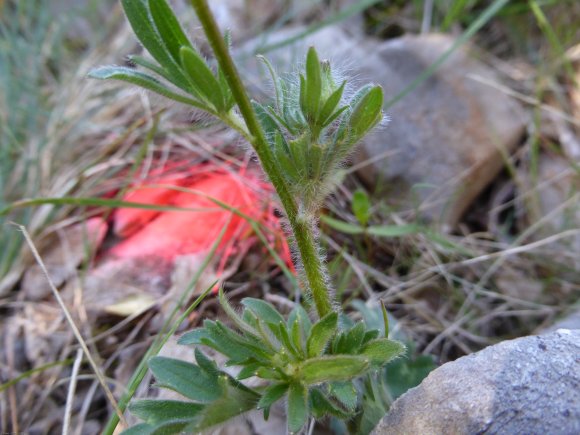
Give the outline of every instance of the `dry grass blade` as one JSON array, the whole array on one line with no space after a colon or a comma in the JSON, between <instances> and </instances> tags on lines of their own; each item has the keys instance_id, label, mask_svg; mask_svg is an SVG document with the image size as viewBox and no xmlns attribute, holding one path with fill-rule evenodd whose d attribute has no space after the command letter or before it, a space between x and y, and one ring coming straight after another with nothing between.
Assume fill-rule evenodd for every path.
<instances>
[{"instance_id":1,"label":"dry grass blade","mask_svg":"<svg viewBox=\"0 0 580 435\"><path fill-rule=\"evenodd\" d=\"M77 381L83 354L82 349L78 349L76 357L74 363L71 375L70 383L68 392L65 410L62 433L64 435L68 435L70 432L70 424L72 413L73 404Z\"/></svg>"},{"instance_id":2,"label":"dry grass blade","mask_svg":"<svg viewBox=\"0 0 580 435\"><path fill-rule=\"evenodd\" d=\"M96 376L104 391L106 396L122 423L126 425L125 419L111 391L106 382L105 378L91 354L84 339L81 334L64 302L61 297L48 272L44 263L35 245L25 227L21 225L16 225L24 235L26 242L30 248L36 261L41 268L48 282L53 294L64 314L70 327L79 343Z\"/></svg>"}]
</instances>

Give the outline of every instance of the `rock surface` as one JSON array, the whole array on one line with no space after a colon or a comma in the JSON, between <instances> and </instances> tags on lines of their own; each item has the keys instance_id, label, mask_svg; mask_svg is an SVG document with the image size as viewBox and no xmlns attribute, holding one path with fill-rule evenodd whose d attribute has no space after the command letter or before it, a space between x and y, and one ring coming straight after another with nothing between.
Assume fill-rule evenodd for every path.
<instances>
[{"instance_id":1,"label":"rock surface","mask_svg":"<svg viewBox=\"0 0 580 435\"><path fill-rule=\"evenodd\" d=\"M422 217L446 225L453 226L473 200L497 174L503 163L502 153L509 154L517 144L524 131L525 114L519 104L501 92L476 80L477 77L494 82L500 81L492 70L474 58L468 48L457 49L439 68L436 73L387 110L391 123L367 139L356 158L358 162L369 161L358 173L371 188L382 182L388 187L386 194L398 209L411 210L418 208ZM403 37L384 42L370 39L358 40L357 35L337 27L329 27L291 45L267 55L285 72L298 62L303 62L303 54L308 46L315 45L321 58L331 58L333 68L346 69L346 77L355 77L360 84L372 80L384 88L386 102L398 95L456 42L453 38L439 34ZM288 29L273 36L268 43L284 40L295 31ZM263 39L252 42L259 46Z\"/></svg>"},{"instance_id":2,"label":"rock surface","mask_svg":"<svg viewBox=\"0 0 580 435\"><path fill-rule=\"evenodd\" d=\"M545 333L557 331L559 329L580 330L580 309L578 309L570 313L559 320L553 325L543 330L542 332Z\"/></svg>"},{"instance_id":3,"label":"rock surface","mask_svg":"<svg viewBox=\"0 0 580 435\"><path fill-rule=\"evenodd\" d=\"M374 435L419 434L473 434L477 433L496 434L580 434L580 330L561 329L556 332L540 336L533 336L507 341L444 365L434 371L417 387L407 392L394 403L389 414L382 420L374 431Z\"/></svg>"},{"instance_id":4,"label":"rock surface","mask_svg":"<svg viewBox=\"0 0 580 435\"><path fill-rule=\"evenodd\" d=\"M517 103L502 93L475 80L474 76L495 82L499 81L494 72L472 57L468 49L463 48L454 52L433 75L388 110L392 120L388 128L370 137L363 145L361 159L376 157L389 150L393 153L385 159L375 162L359 171L359 175L371 186L382 180L389 185L386 195L393 196L402 208L419 207L422 216L445 225L453 226L475 198L495 178L503 163L502 152L508 154L517 144L524 130L524 112ZM384 86L386 102L398 95L454 44L455 40L448 36L433 34L421 36L407 36L384 43L377 53L381 63L365 66L371 72L370 77Z\"/></svg>"}]
</instances>

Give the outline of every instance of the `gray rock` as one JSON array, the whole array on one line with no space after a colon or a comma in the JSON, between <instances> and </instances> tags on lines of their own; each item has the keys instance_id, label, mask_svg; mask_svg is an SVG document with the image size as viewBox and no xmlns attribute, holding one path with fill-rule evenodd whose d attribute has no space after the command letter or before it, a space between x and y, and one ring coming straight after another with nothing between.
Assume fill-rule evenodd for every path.
<instances>
[{"instance_id":1,"label":"gray rock","mask_svg":"<svg viewBox=\"0 0 580 435\"><path fill-rule=\"evenodd\" d=\"M554 332L560 329L580 330L580 309L575 309L577 310L572 312L560 319L553 325L543 330L542 333Z\"/></svg>"},{"instance_id":2,"label":"gray rock","mask_svg":"<svg viewBox=\"0 0 580 435\"><path fill-rule=\"evenodd\" d=\"M524 131L524 112L518 104L501 92L474 79L480 77L489 81L500 82L495 73L473 57L469 49L463 48L455 51L432 76L388 110L392 120L387 128L372 136L363 145L360 160L369 159L390 152L388 157L364 167L358 173L369 185L374 186L380 181L388 184L386 194L396 202L400 208L418 208L422 217L452 227L475 198L494 178L503 165L502 153L509 154L517 144ZM397 96L456 42L452 37L436 34L419 36L407 36L384 43L378 50L379 63L366 65L362 75L376 81L384 87L386 101Z\"/></svg>"},{"instance_id":3,"label":"gray rock","mask_svg":"<svg viewBox=\"0 0 580 435\"><path fill-rule=\"evenodd\" d=\"M423 435L436 434L576 434L580 433L580 331L561 329L554 333L506 341L442 366L434 371L417 387L407 392L394 403L389 414L382 420L374 431L374 435L419 434Z\"/></svg>"}]
</instances>

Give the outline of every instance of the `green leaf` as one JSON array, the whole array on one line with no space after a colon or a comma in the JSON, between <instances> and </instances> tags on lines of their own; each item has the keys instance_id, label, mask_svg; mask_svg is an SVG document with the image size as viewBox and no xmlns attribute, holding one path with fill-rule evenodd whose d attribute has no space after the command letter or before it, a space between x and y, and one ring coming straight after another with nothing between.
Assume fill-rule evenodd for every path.
<instances>
[{"instance_id":1,"label":"green leaf","mask_svg":"<svg viewBox=\"0 0 580 435\"><path fill-rule=\"evenodd\" d=\"M309 335L311 327L312 327L312 323L308 314L304 308L299 304L295 304L294 308L290 313L287 321L288 329L290 329L296 319L299 319L299 322L303 329L305 336Z\"/></svg>"},{"instance_id":2,"label":"green leaf","mask_svg":"<svg viewBox=\"0 0 580 435\"><path fill-rule=\"evenodd\" d=\"M351 417L351 414L346 413L330 400L321 390L317 388L313 388L309 393L310 399L310 405L313 416L317 419L323 418L327 415L331 415L341 419L347 419Z\"/></svg>"},{"instance_id":3,"label":"green leaf","mask_svg":"<svg viewBox=\"0 0 580 435\"><path fill-rule=\"evenodd\" d=\"M335 382L330 385L330 393L345 406L348 410L353 410L356 408L358 400L358 394L356 389L352 382Z\"/></svg>"},{"instance_id":4,"label":"green leaf","mask_svg":"<svg viewBox=\"0 0 580 435\"><path fill-rule=\"evenodd\" d=\"M277 75L271 63L265 56L261 55L257 55L258 60L262 62L267 68L274 86L275 91L275 95L276 107L279 112L283 103L282 101L283 93L281 81Z\"/></svg>"},{"instance_id":5,"label":"green leaf","mask_svg":"<svg viewBox=\"0 0 580 435\"><path fill-rule=\"evenodd\" d=\"M257 405L257 409L262 409L271 407L275 402L282 398L289 388L289 384L285 383L277 383L271 385L267 387Z\"/></svg>"},{"instance_id":6,"label":"green leaf","mask_svg":"<svg viewBox=\"0 0 580 435\"><path fill-rule=\"evenodd\" d=\"M305 355L304 339L303 332L303 328L299 318L296 318L293 325L292 324L291 333L292 343L294 347L301 355Z\"/></svg>"},{"instance_id":7,"label":"green leaf","mask_svg":"<svg viewBox=\"0 0 580 435\"><path fill-rule=\"evenodd\" d=\"M209 376L205 373L196 365L188 363L184 361L162 357L153 357L149 362L149 366L155 377L159 386L169 388L196 402L203 403L209 403L217 399L222 395L222 391L218 383L217 378Z\"/></svg>"},{"instance_id":8,"label":"green leaf","mask_svg":"<svg viewBox=\"0 0 580 435\"><path fill-rule=\"evenodd\" d=\"M139 40L151 55L158 61L160 65L169 69L176 66L156 30L147 8L148 4L143 0L122 0L122 5L126 16L135 34Z\"/></svg>"},{"instance_id":9,"label":"green leaf","mask_svg":"<svg viewBox=\"0 0 580 435\"><path fill-rule=\"evenodd\" d=\"M245 364L243 368L241 369L236 378L239 380L243 380L252 377L256 375L256 372L261 365L262 364L256 363L247 363L249 364Z\"/></svg>"},{"instance_id":10,"label":"green leaf","mask_svg":"<svg viewBox=\"0 0 580 435\"><path fill-rule=\"evenodd\" d=\"M227 385L224 385L227 389L226 393L217 400L205 406L203 412L195 419L193 423L187 426L180 431L171 433L185 432L183 433L197 433L212 427L223 423L237 416L254 409L258 399L258 395L253 392L244 390Z\"/></svg>"},{"instance_id":11,"label":"green leaf","mask_svg":"<svg viewBox=\"0 0 580 435\"><path fill-rule=\"evenodd\" d=\"M256 371L256 376L261 378L263 379L278 380L282 380L283 378L282 374L273 368L269 367L261 366Z\"/></svg>"},{"instance_id":12,"label":"green leaf","mask_svg":"<svg viewBox=\"0 0 580 435\"><path fill-rule=\"evenodd\" d=\"M383 94L382 88L378 86L373 87L365 94L361 98L353 109L352 113L349 120L349 128L356 138L355 140L363 136L381 120L382 116Z\"/></svg>"},{"instance_id":13,"label":"green leaf","mask_svg":"<svg viewBox=\"0 0 580 435\"><path fill-rule=\"evenodd\" d=\"M380 333L380 331L376 329L372 329L374 330L370 330L366 331L361 344L364 345L370 341L375 339L379 337Z\"/></svg>"},{"instance_id":14,"label":"green leaf","mask_svg":"<svg viewBox=\"0 0 580 435\"><path fill-rule=\"evenodd\" d=\"M154 425L144 424L140 424L121 433L124 435L170 435L180 433L187 427L191 420L168 420Z\"/></svg>"},{"instance_id":15,"label":"green leaf","mask_svg":"<svg viewBox=\"0 0 580 435\"><path fill-rule=\"evenodd\" d=\"M135 415L149 424L156 425L160 423L172 420L190 420L196 417L206 406L196 403L172 400L156 400L146 399L133 402L129 405L129 410Z\"/></svg>"},{"instance_id":16,"label":"green leaf","mask_svg":"<svg viewBox=\"0 0 580 435\"><path fill-rule=\"evenodd\" d=\"M413 224L392 225L384 226L371 226L367 228L367 233L374 236L381 237L399 237L419 233L423 230L421 226L413 223Z\"/></svg>"},{"instance_id":17,"label":"green leaf","mask_svg":"<svg viewBox=\"0 0 580 435\"><path fill-rule=\"evenodd\" d=\"M301 357L300 353L295 347L290 339L290 335L285 324L281 323L278 326L278 331L279 329L278 335L282 344L288 352L296 358L300 359Z\"/></svg>"},{"instance_id":18,"label":"green leaf","mask_svg":"<svg viewBox=\"0 0 580 435\"><path fill-rule=\"evenodd\" d=\"M200 56L198 52L189 47L181 47L180 52L181 63L186 73L188 79L194 89L205 98L206 101L213 105L217 112L223 112L225 109L225 100L218 81L204 59Z\"/></svg>"},{"instance_id":19,"label":"green leaf","mask_svg":"<svg viewBox=\"0 0 580 435\"><path fill-rule=\"evenodd\" d=\"M369 366L369 362L367 357L347 355L336 355L332 356L325 356L309 359L300 365L299 372L300 379L306 384L309 385L325 382L329 382L350 380L362 374Z\"/></svg>"},{"instance_id":20,"label":"green leaf","mask_svg":"<svg viewBox=\"0 0 580 435\"><path fill-rule=\"evenodd\" d=\"M333 121L335 111L342 97L346 83L344 80L340 87L333 92L324 104L320 112L320 116L319 120L321 125L324 126L328 125L331 121L331 118ZM342 108L346 110L346 107Z\"/></svg>"},{"instance_id":21,"label":"green leaf","mask_svg":"<svg viewBox=\"0 0 580 435\"><path fill-rule=\"evenodd\" d=\"M122 432L121 431L121 435L151 435L153 434L155 429L154 426L150 425L146 423L141 423L127 429Z\"/></svg>"},{"instance_id":22,"label":"green leaf","mask_svg":"<svg viewBox=\"0 0 580 435\"><path fill-rule=\"evenodd\" d=\"M124 81L141 87L178 102L192 106L203 110L207 112L213 113L211 109L205 104L201 102L179 94L166 87L155 78L151 76L127 67L107 66L100 67L91 71L88 76L92 78L101 79L114 79Z\"/></svg>"},{"instance_id":23,"label":"green leaf","mask_svg":"<svg viewBox=\"0 0 580 435\"><path fill-rule=\"evenodd\" d=\"M321 67L315 48L311 46L308 51L306 61L305 98L304 102L305 106L302 109L304 115L308 121L314 122L318 119L320 102L322 91Z\"/></svg>"},{"instance_id":24,"label":"green leaf","mask_svg":"<svg viewBox=\"0 0 580 435\"><path fill-rule=\"evenodd\" d=\"M383 318L384 332L384 337L388 339L389 333L389 322L387 313L385 305L383 301L381 301L381 309Z\"/></svg>"},{"instance_id":25,"label":"green leaf","mask_svg":"<svg viewBox=\"0 0 580 435\"><path fill-rule=\"evenodd\" d=\"M335 312L331 312L314 324L310 332L307 342L307 354L309 358L320 356L324 351L329 341L333 338L336 333L337 329L338 314Z\"/></svg>"},{"instance_id":26,"label":"green leaf","mask_svg":"<svg viewBox=\"0 0 580 435\"><path fill-rule=\"evenodd\" d=\"M363 339L366 331L366 325L361 321L355 325L344 335L344 339L338 344L336 353L343 354L357 354L362 344Z\"/></svg>"},{"instance_id":27,"label":"green leaf","mask_svg":"<svg viewBox=\"0 0 580 435\"><path fill-rule=\"evenodd\" d=\"M270 303L263 301L259 299L251 298L244 298L241 303L248 309L254 312L255 315L261 320L268 323L272 323L277 325L279 323L285 323L285 320L282 316Z\"/></svg>"},{"instance_id":28,"label":"green leaf","mask_svg":"<svg viewBox=\"0 0 580 435\"><path fill-rule=\"evenodd\" d=\"M408 355L406 359L400 359L392 362L387 368L386 383L391 397L395 400L411 388L415 387L420 384L425 377L434 369L437 367L430 355L421 355L412 360Z\"/></svg>"},{"instance_id":29,"label":"green leaf","mask_svg":"<svg viewBox=\"0 0 580 435\"><path fill-rule=\"evenodd\" d=\"M252 101L252 105L258 117L259 121L270 141L272 137L279 133L280 129L276 121L273 117L271 113L261 104L255 101Z\"/></svg>"},{"instance_id":30,"label":"green leaf","mask_svg":"<svg viewBox=\"0 0 580 435\"><path fill-rule=\"evenodd\" d=\"M369 198L367 194L362 190L358 190L354 192L352 202L352 209L355 216L359 222L363 227L367 225L370 218L370 210L371 206Z\"/></svg>"},{"instance_id":31,"label":"green leaf","mask_svg":"<svg viewBox=\"0 0 580 435\"><path fill-rule=\"evenodd\" d=\"M290 433L296 433L300 431L306 422L308 417L307 394L307 390L305 386L297 382L290 384L288 396L288 428Z\"/></svg>"},{"instance_id":32,"label":"green leaf","mask_svg":"<svg viewBox=\"0 0 580 435\"><path fill-rule=\"evenodd\" d=\"M228 83L225 75L222 70L218 65L217 72L217 76L220 88L224 95L224 99L225 103L224 112L228 112L236 103Z\"/></svg>"},{"instance_id":33,"label":"green leaf","mask_svg":"<svg viewBox=\"0 0 580 435\"><path fill-rule=\"evenodd\" d=\"M192 48L191 43L183 31L180 24L166 0L148 0L148 5L150 10L151 16L164 45L167 49L176 63L180 63L180 48L184 46Z\"/></svg>"},{"instance_id":34,"label":"green leaf","mask_svg":"<svg viewBox=\"0 0 580 435\"><path fill-rule=\"evenodd\" d=\"M405 347L402 343L384 338L378 338L367 343L362 349L360 354L368 358L373 366L379 367L383 366L393 359L399 356L405 352Z\"/></svg>"},{"instance_id":35,"label":"green leaf","mask_svg":"<svg viewBox=\"0 0 580 435\"><path fill-rule=\"evenodd\" d=\"M141 56L135 55L129 55L128 57L130 62L147 69L157 74L172 84L188 93L192 93L192 90L185 78L183 77L184 81L181 81L162 67L156 63L149 60ZM199 96L195 95L196 99Z\"/></svg>"},{"instance_id":36,"label":"green leaf","mask_svg":"<svg viewBox=\"0 0 580 435\"><path fill-rule=\"evenodd\" d=\"M177 343L181 345L198 345L202 344L201 338L208 338L211 336L205 328L197 328L193 330L185 333L178 339Z\"/></svg>"},{"instance_id":37,"label":"green leaf","mask_svg":"<svg viewBox=\"0 0 580 435\"><path fill-rule=\"evenodd\" d=\"M194 353L196 362L199 367L210 376L218 376L220 372L218 368L216 363L207 357L199 348L195 348Z\"/></svg>"},{"instance_id":38,"label":"green leaf","mask_svg":"<svg viewBox=\"0 0 580 435\"><path fill-rule=\"evenodd\" d=\"M237 315L235 311L229 303L221 287L218 294L220 304L226 313L229 318L233 321L238 328L244 332L244 334L252 336L256 339L258 339L257 332L249 325L239 316Z\"/></svg>"},{"instance_id":39,"label":"green leaf","mask_svg":"<svg viewBox=\"0 0 580 435\"><path fill-rule=\"evenodd\" d=\"M354 235L363 234L365 230L360 226L343 221L335 219L325 215L320 216L321 221L329 226L334 229L343 233L348 234Z\"/></svg>"},{"instance_id":40,"label":"green leaf","mask_svg":"<svg viewBox=\"0 0 580 435\"><path fill-rule=\"evenodd\" d=\"M252 358L260 359L264 361L269 361L269 355L261 339L253 336L249 337L240 335L229 328L219 321L214 322L206 319L204 325L210 336L208 340L202 338L202 344L208 345L236 362L240 362Z\"/></svg>"}]
</instances>

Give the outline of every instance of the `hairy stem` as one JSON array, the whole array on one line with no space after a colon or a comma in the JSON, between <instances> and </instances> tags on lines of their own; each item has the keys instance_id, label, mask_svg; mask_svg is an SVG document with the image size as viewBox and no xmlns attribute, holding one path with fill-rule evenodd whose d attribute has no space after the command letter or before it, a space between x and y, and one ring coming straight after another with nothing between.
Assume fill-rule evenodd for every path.
<instances>
[{"instance_id":1,"label":"hairy stem","mask_svg":"<svg viewBox=\"0 0 580 435\"><path fill-rule=\"evenodd\" d=\"M291 227L300 257L307 285L310 290L319 316L322 317L332 310L331 295L325 281L326 267L318 252L315 228L313 219L303 220L299 218L297 204L276 164L275 160L262 128L256 115L236 67L231 57L227 46L209 8L206 0L191 0L192 5L200 21L217 60L226 78L250 134L250 142L258 156L264 170L271 181L279 197Z\"/></svg>"}]
</instances>

